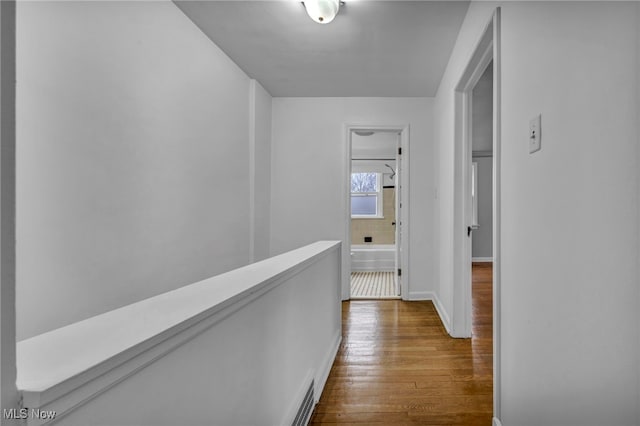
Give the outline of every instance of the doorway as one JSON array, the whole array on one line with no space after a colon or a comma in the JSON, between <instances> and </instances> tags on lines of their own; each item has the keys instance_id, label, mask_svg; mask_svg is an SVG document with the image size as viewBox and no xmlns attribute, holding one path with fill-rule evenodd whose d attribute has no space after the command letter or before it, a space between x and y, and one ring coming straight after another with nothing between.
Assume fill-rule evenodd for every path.
<instances>
[{"instance_id":1,"label":"doorway","mask_svg":"<svg viewBox=\"0 0 640 426\"><path fill-rule=\"evenodd\" d=\"M408 186L405 178L408 174L403 160L408 142L408 126L347 126L346 139L345 183L345 233L343 255L343 299L401 299L407 288L406 272L407 232L406 197Z\"/></svg>"},{"instance_id":2,"label":"doorway","mask_svg":"<svg viewBox=\"0 0 640 426\"><path fill-rule=\"evenodd\" d=\"M490 62L476 84L471 91L471 130L470 134L472 153L471 174L471 199L472 209L471 231L472 263L493 263L493 257L493 127L493 62Z\"/></svg>"},{"instance_id":3,"label":"doorway","mask_svg":"<svg viewBox=\"0 0 640 426\"><path fill-rule=\"evenodd\" d=\"M472 337L472 287L473 233L478 231L482 226L478 216L479 200L475 185L480 182L480 162L491 163L491 251L490 264L492 280L491 286L493 328L492 332L493 356L493 402L494 424L498 424L500 415L500 170L501 149L500 130L500 80L500 8L497 8L484 30L455 89L454 205L454 267L453 300L451 335L455 337ZM490 141L491 151L473 148L474 130L474 116L473 91L484 76L491 81L491 114L482 121L484 127L490 124L491 132Z\"/></svg>"}]
</instances>

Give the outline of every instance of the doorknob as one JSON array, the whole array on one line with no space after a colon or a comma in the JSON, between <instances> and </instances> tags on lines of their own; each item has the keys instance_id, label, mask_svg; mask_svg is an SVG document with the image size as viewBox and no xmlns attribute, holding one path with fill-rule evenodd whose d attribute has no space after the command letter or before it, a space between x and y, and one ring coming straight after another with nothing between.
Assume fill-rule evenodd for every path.
<instances>
[{"instance_id":1,"label":"doorknob","mask_svg":"<svg viewBox=\"0 0 640 426\"><path fill-rule=\"evenodd\" d=\"M472 225L467 227L467 236L470 236L472 231L477 229L480 227L477 225Z\"/></svg>"}]
</instances>

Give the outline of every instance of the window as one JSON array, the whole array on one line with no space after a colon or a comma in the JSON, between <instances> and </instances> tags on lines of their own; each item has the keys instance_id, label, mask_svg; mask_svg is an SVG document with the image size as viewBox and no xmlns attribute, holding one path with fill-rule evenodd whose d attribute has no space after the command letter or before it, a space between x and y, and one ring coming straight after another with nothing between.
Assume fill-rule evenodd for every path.
<instances>
[{"instance_id":1,"label":"window","mask_svg":"<svg viewBox=\"0 0 640 426\"><path fill-rule=\"evenodd\" d=\"M351 216L355 218L383 218L382 205L382 187L381 183L382 177L381 173L366 172L368 173L352 173L351 178Z\"/></svg>"},{"instance_id":2,"label":"window","mask_svg":"<svg viewBox=\"0 0 640 426\"><path fill-rule=\"evenodd\" d=\"M478 222L478 171L477 162L473 162L471 172L471 185L472 207L472 226L476 227L479 225Z\"/></svg>"}]
</instances>

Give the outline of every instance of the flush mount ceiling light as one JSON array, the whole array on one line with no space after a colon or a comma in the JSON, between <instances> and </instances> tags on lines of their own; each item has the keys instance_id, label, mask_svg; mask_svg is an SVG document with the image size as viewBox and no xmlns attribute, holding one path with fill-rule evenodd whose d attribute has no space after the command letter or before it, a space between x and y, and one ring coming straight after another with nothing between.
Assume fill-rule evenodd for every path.
<instances>
[{"instance_id":1,"label":"flush mount ceiling light","mask_svg":"<svg viewBox=\"0 0 640 426\"><path fill-rule=\"evenodd\" d=\"M330 23L338 13L340 5L340 0L305 0L303 3L309 17L316 22L322 24Z\"/></svg>"}]
</instances>

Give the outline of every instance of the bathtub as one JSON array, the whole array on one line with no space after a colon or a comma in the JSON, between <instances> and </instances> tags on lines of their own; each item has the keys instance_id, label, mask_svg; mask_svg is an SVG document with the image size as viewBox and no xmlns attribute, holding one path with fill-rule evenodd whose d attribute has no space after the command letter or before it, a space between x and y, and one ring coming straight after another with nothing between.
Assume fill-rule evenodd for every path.
<instances>
[{"instance_id":1,"label":"bathtub","mask_svg":"<svg viewBox=\"0 0 640 426\"><path fill-rule=\"evenodd\" d=\"M395 261L396 245L377 245L372 244L368 245L351 245L351 271L395 271Z\"/></svg>"}]
</instances>

